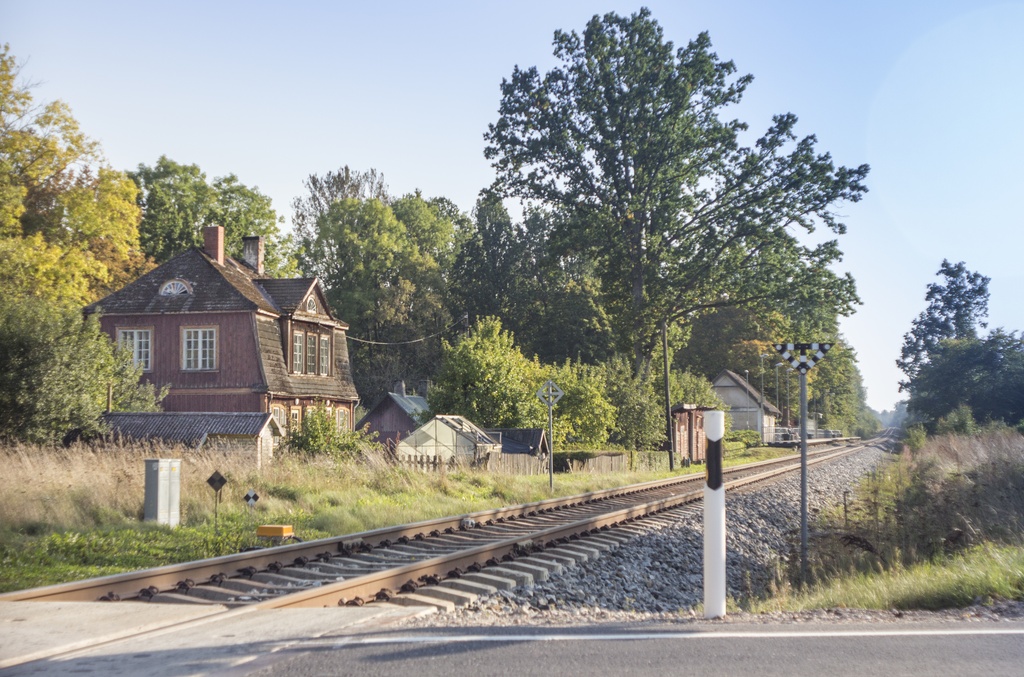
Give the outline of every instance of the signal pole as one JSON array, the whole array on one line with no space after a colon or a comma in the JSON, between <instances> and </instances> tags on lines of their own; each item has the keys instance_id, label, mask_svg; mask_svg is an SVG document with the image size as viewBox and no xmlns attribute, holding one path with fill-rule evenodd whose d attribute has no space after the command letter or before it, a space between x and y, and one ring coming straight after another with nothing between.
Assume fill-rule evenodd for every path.
<instances>
[{"instance_id":1,"label":"signal pole","mask_svg":"<svg viewBox=\"0 0 1024 677\"><path fill-rule=\"evenodd\" d=\"M776 351L796 370L800 373L800 385L801 485L801 583L807 584L808 520L807 497L808 493L807 480L807 372L819 362L831 348L833 344L805 343L791 343L787 344L775 344Z\"/></svg>"}]
</instances>

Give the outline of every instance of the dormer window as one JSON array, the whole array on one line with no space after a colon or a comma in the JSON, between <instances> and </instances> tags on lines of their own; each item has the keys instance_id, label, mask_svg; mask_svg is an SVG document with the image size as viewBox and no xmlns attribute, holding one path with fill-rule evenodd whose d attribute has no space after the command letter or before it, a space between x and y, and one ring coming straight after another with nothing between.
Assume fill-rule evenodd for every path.
<instances>
[{"instance_id":1,"label":"dormer window","mask_svg":"<svg viewBox=\"0 0 1024 677\"><path fill-rule=\"evenodd\" d=\"M163 284L160 290L160 296L171 296L190 295L192 292L191 286L183 280L177 279L167 281Z\"/></svg>"},{"instance_id":2,"label":"dormer window","mask_svg":"<svg viewBox=\"0 0 1024 677\"><path fill-rule=\"evenodd\" d=\"M307 299L306 304L306 311L314 315L317 311L317 307L315 299L312 296Z\"/></svg>"}]
</instances>

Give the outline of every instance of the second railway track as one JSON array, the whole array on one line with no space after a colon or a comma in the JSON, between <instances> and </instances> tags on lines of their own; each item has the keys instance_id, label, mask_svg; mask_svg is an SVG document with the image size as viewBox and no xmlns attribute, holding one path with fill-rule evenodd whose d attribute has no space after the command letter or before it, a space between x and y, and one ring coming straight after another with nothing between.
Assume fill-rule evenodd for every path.
<instances>
[{"instance_id":1,"label":"second railway track","mask_svg":"<svg viewBox=\"0 0 1024 677\"><path fill-rule=\"evenodd\" d=\"M130 601L191 603L263 608L318 607L392 600L423 585L459 587L455 580L491 565L523 571L537 570L547 550L602 532L611 535L616 527L702 498L703 476L692 475L565 497L337 537L264 549L222 557L4 594L0 601ZM788 457L726 469L727 489L734 489L798 470L799 457ZM819 463L863 449L867 443L809 453L809 463Z\"/></svg>"}]
</instances>

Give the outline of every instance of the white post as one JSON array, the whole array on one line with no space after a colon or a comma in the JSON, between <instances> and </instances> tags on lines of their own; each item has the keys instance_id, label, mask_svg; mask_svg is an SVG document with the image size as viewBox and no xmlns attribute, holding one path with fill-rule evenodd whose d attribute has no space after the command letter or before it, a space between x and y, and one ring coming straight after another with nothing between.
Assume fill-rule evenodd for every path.
<instances>
[{"instance_id":1,"label":"white post","mask_svg":"<svg viewBox=\"0 0 1024 677\"><path fill-rule=\"evenodd\" d=\"M706 456L706 484L704 490L704 616L709 619L725 617L726 613L726 542L725 493L722 470L723 454L722 442L725 434L725 415L723 411L707 411L705 415L705 431L708 442Z\"/></svg>"}]
</instances>

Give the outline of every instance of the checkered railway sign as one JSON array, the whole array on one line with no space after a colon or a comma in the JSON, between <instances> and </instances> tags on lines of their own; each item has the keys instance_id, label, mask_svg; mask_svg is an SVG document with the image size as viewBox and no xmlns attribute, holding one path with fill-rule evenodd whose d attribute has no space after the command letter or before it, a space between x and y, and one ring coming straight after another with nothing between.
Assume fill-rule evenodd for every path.
<instances>
[{"instance_id":1,"label":"checkered railway sign","mask_svg":"<svg viewBox=\"0 0 1024 677\"><path fill-rule=\"evenodd\" d=\"M805 374L823 359L833 345L828 343L791 343L787 344L775 344L774 347L781 357L791 365L793 369Z\"/></svg>"}]
</instances>

